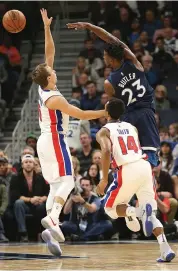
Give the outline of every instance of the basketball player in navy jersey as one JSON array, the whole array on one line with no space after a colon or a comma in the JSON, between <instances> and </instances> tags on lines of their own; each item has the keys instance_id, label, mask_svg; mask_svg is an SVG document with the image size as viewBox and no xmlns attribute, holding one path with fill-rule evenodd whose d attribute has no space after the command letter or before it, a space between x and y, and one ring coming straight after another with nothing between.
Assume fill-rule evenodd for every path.
<instances>
[{"instance_id":1,"label":"basketball player in navy jersey","mask_svg":"<svg viewBox=\"0 0 178 271\"><path fill-rule=\"evenodd\" d=\"M67 28L82 29L87 29L95 33L99 37L106 42L104 53L104 60L106 65L112 68L112 71L109 77L104 83L105 92L111 97L113 96L122 100L125 104L126 110L122 118L122 120L130 123L137 128L142 149L148 155L148 160L153 167L158 166L157 149L160 145L159 135L154 114L155 113L153 95L153 88L149 84L145 76L143 67L136 57L132 52L127 45L103 29L89 23L78 22L80 23L71 23L67 24Z\"/></svg>"}]
</instances>

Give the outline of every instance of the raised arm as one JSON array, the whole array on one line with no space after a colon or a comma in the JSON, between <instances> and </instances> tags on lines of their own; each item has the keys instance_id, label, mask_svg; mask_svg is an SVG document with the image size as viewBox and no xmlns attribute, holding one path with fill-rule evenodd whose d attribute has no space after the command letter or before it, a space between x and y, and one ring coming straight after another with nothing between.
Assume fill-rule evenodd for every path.
<instances>
[{"instance_id":1,"label":"raised arm","mask_svg":"<svg viewBox=\"0 0 178 271\"><path fill-rule=\"evenodd\" d=\"M53 96L46 101L46 106L50 109L55 110L59 110L64 113L72 117L77 118L82 120L86 120L97 119L101 117L105 116L106 113L105 110L101 110L95 111L87 110L85 111L78 108L68 103L66 99L64 97L58 96Z\"/></svg>"},{"instance_id":2,"label":"raised arm","mask_svg":"<svg viewBox=\"0 0 178 271\"><path fill-rule=\"evenodd\" d=\"M55 54L55 47L53 39L50 28L51 23L53 18L48 18L47 12L46 9L42 9L40 10L44 25L45 39L45 61L49 67L50 66L53 69L54 58Z\"/></svg>"},{"instance_id":3,"label":"raised arm","mask_svg":"<svg viewBox=\"0 0 178 271\"><path fill-rule=\"evenodd\" d=\"M70 29L76 29L74 30L81 29L87 29L93 32L99 37L106 42L109 43L117 44L123 47L124 49L125 54L125 58L131 60L136 67L140 70L143 71L143 68L141 64L137 59L136 57L125 43L120 40L102 28L86 22L79 22L77 23L68 23L67 26Z\"/></svg>"}]
</instances>

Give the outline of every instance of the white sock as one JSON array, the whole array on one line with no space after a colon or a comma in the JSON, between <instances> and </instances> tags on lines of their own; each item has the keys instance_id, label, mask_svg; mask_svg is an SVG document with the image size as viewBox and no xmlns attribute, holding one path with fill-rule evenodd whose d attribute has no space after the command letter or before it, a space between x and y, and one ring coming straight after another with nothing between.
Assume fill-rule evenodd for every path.
<instances>
[{"instance_id":1,"label":"white sock","mask_svg":"<svg viewBox=\"0 0 178 271\"><path fill-rule=\"evenodd\" d=\"M60 203L54 202L52 209L50 213L50 217L55 220L55 221L59 219L59 216L63 207Z\"/></svg>"},{"instance_id":2,"label":"white sock","mask_svg":"<svg viewBox=\"0 0 178 271\"><path fill-rule=\"evenodd\" d=\"M164 233L160 234L157 238L159 245L164 244L162 243L167 243L167 241L166 237Z\"/></svg>"}]
</instances>

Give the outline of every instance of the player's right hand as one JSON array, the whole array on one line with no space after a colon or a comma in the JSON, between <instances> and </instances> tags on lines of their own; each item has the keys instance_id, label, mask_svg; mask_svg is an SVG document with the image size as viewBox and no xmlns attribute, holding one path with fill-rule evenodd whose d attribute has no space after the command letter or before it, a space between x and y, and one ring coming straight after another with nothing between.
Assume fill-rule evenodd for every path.
<instances>
[{"instance_id":1,"label":"player's right hand","mask_svg":"<svg viewBox=\"0 0 178 271\"><path fill-rule=\"evenodd\" d=\"M96 191L99 196L104 196L105 192L105 189L108 183L104 180L101 180L99 184L97 186Z\"/></svg>"},{"instance_id":2,"label":"player's right hand","mask_svg":"<svg viewBox=\"0 0 178 271\"><path fill-rule=\"evenodd\" d=\"M47 11L47 10L43 8L40 10L44 25L46 26L50 26L53 18L52 17L48 18Z\"/></svg>"},{"instance_id":3,"label":"player's right hand","mask_svg":"<svg viewBox=\"0 0 178 271\"><path fill-rule=\"evenodd\" d=\"M67 26L69 29L76 29L74 30L83 29L87 29L87 27L89 23L83 22L78 22L76 23L68 23Z\"/></svg>"}]
</instances>

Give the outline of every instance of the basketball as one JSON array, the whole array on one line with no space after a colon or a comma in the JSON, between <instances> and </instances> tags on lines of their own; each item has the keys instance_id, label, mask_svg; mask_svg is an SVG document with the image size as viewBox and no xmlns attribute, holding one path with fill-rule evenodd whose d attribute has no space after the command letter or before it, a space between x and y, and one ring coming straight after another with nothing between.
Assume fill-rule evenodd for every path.
<instances>
[{"instance_id":1,"label":"basketball","mask_svg":"<svg viewBox=\"0 0 178 271\"><path fill-rule=\"evenodd\" d=\"M26 23L26 19L24 15L21 11L17 10L11 10L7 11L3 17L3 18L2 22L4 27L8 32L13 33L17 33L22 31L25 27Z\"/></svg>"}]
</instances>

